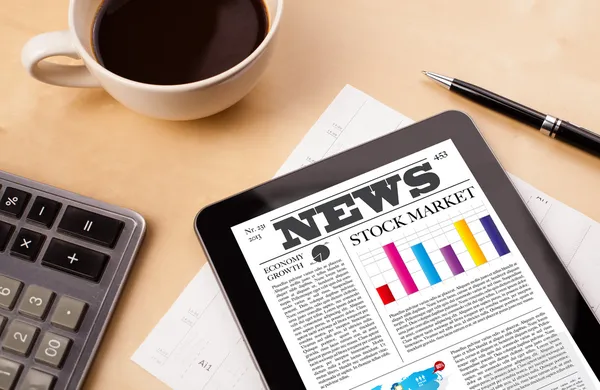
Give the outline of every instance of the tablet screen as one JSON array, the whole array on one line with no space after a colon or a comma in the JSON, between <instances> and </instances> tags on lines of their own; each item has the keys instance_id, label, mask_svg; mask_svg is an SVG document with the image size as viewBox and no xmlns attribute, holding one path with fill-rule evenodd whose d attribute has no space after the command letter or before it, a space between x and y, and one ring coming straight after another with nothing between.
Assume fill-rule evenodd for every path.
<instances>
[{"instance_id":1,"label":"tablet screen","mask_svg":"<svg viewBox=\"0 0 600 390\"><path fill-rule=\"evenodd\" d=\"M418 389L600 389L600 384L451 139L435 145L233 227L233 233L306 388L342 390L355 389L383 390Z\"/></svg>"}]
</instances>

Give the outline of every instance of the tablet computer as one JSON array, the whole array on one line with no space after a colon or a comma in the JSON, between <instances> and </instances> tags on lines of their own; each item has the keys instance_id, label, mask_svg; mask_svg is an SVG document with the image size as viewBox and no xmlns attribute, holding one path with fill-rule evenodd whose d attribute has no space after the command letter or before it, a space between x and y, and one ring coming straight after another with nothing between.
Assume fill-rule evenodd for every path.
<instances>
[{"instance_id":1,"label":"tablet computer","mask_svg":"<svg viewBox=\"0 0 600 390\"><path fill-rule=\"evenodd\" d=\"M600 389L599 323L473 122L464 114L451 110L266 183L204 208L196 218L197 233L263 378L266 387L273 389L387 390L392 389L533 389Z\"/></svg>"}]
</instances>

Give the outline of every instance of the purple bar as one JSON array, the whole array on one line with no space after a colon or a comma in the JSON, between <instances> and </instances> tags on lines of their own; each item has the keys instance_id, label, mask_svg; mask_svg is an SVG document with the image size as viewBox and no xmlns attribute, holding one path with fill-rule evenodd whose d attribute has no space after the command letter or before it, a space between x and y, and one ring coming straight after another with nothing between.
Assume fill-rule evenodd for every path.
<instances>
[{"instance_id":1,"label":"purple bar","mask_svg":"<svg viewBox=\"0 0 600 390\"><path fill-rule=\"evenodd\" d=\"M510 253L510 251L507 245L490 215L480 218L480 220L486 232L490 238L494 247L497 251L500 257Z\"/></svg>"},{"instance_id":2,"label":"purple bar","mask_svg":"<svg viewBox=\"0 0 600 390\"><path fill-rule=\"evenodd\" d=\"M464 269L458 258L455 253L451 245L448 245L440 249L441 252L448 265L452 272L455 276L460 274L464 272Z\"/></svg>"},{"instance_id":3,"label":"purple bar","mask_svg":"<svg viewBox=\"0 0 600 390\"><path fill-rule=\"evenodd\" d=\"M391 243L383 246L384 251L386 254L396 273L407 294L410 295L419 291L413 279L396 247L394 243Z\"/></svg>"}]
</instances>

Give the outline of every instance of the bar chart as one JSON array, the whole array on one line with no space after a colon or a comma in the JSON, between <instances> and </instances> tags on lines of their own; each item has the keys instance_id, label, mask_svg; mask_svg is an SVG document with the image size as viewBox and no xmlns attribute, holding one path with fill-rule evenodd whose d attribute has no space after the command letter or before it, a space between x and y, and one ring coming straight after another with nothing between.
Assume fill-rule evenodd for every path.
<instances>
[{"instance_id":1,"label":"bar chart","mask_svg":"<svg viewBox=\"0 0 600 390\"><path fill-rule=\"evenodd\" d=\"M402 233L402 237L395 237L394 241L382 244L358 255L384 306L464 273L509 254L510 251L495 222L482 203L478 205L457 213L430 219L427 224L423 224L415 229L405 229Z\"/></svg>"}]
</instances>

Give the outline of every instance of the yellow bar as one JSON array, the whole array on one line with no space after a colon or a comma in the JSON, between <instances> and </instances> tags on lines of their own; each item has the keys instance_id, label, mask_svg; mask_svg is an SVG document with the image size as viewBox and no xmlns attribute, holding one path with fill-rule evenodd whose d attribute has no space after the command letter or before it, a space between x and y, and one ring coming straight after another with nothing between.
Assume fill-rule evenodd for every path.
<instances>
[{"instance_id":1,"label":"yellow bar","mask_svg":"<svg viewBox=\"0 0 600 390\"><path fill-rule=\"evenodd\" d=\"M454 225L467 249L477 267L487 262L487 261L465 220L464 219L454 223Z\"/></svg>"}]
</instances>

